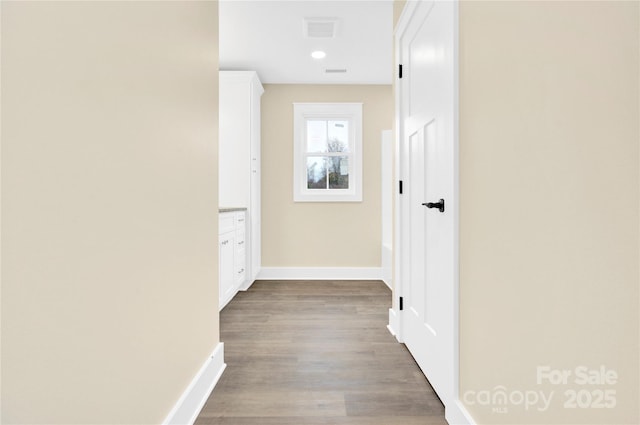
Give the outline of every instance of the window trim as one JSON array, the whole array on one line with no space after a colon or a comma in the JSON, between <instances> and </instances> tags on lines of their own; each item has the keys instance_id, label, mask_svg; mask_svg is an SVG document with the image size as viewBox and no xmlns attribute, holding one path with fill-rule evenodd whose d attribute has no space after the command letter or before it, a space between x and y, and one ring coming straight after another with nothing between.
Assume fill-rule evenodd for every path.
<instances>
[{"instance_id":1,"label":"window trim","mask_svg":"<svg viewBox=\"0 0 640 425\"><path fill-rule=\"evenodd\" d=\"M294 185L294 202L362 202L362 164L363 160L362 139L362 103L293 103L294 139L294 173L293 177ZM307 174L306 159L309 154L306 149L306 121L311 119L330 120L344 120L349 121L350 150L349 155L349 189L307 189ZM316 156L323 156L321 153Z\"/></svg>"}]
</instances>

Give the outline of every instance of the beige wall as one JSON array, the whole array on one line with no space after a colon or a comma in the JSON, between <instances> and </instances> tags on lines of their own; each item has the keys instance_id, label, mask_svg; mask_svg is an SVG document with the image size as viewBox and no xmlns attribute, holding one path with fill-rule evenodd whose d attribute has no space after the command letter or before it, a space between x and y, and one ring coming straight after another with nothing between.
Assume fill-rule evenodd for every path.
<instances>
[{"instance_id":1,"label":"beige wall","mask_svg":"<svg viewBox=\"0 0 640 425\"><path fill-rule=\"evenodd\" d=\"M391 128L393 116L392 86L272 85L267 84L262 100L262 266L267 267L381 267L380 169L381 131ZM293 203L293 102L363 102L363 203Z\"/></svg>"},{"instance_id":2,"label":"beige wall","mask_svg":"<svg viewBox=\"0 0 640 425\"><path fill-rule=\"evenodd\" d=\"M217 280L217 2L2 2L2 423L128 423L145 424L161 422L218 342Z\"/></svg>"},{"instance_id":3,"label":"beige wall","mask_svg":"<svg viewBox=\"0 0 640 425\"><path fill-rule=\"evenodd\" d=\"M544 413L511 406L506 414L493 413L490 407L467 406L478 423L638 423L638 391L639 179L639 2L462 2L460 9L460 232L461 390L490 390L501 384L511 391L539 390L556 392L550 408ZM617 385L573 387L588 390L615 389L618 405L612 409L563 409L566 386L536 385L537 366L571 370L581 365L614 369L620 377Z\"/></svg>"},{"instance_id":4,"label":"beige wall","mask_svg":"<svg viewBox=\"0 0 640 425\"><path fill-rule=\"evenodd\" d=\"M394 0L393 9L393 27L395 30L398 21L400 17L407 2L407 0Z\"/></svg>"}]
</instances>

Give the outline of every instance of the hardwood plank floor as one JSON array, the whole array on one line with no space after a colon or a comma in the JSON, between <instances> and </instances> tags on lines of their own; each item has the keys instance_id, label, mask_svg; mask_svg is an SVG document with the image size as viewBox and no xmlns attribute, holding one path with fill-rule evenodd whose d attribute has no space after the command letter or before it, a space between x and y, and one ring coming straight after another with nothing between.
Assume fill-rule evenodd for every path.
<instances>
[{"instance_id":1,"label":"hardwood plank floor","mask_svg":"<svg viewBox=\"0 0 640 425\"><path fill-rule=\"evenodd\" d=\"M221 339L224 343L227 368L197 419L196 425L439 425L445 424L444 408L404 345L398 344L386 328L391 298L390 290L381 281L256 281L248 292L240 292L223 310L220 317Z\"/></svg>"}]
</instances>

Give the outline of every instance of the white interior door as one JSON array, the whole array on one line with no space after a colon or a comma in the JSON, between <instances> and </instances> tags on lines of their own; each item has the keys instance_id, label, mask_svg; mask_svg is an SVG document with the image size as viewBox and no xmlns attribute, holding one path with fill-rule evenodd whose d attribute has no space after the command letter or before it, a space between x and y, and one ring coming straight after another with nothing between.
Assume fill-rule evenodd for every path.
<instances>
[{"instance_id":1,"label":"white interior door","mask_svg":"<svg viewBox=\"0 0 640 425\"><path fill-rule=\"evenodd\" d=\"M400 81L401 163L401 177L403 181L403 193L400 197L401 233L401 293L404 303L401 320L403 338L408 348L445 405L456 398L454 380L455 344L457 340L456 319L457 308L455 235L456 201L454 190L455 180L455 73L454 2L422 1L417 3L411 19L400 37L400 59L403 66L403 76Z\"/></svg>"}]
</instances>

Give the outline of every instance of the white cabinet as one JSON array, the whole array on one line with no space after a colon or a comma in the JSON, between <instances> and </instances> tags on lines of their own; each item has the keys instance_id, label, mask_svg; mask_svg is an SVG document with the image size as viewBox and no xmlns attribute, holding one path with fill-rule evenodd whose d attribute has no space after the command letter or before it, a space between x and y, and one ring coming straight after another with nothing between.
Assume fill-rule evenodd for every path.
<instances>
[{"instance_id":1,"label":"white cabinet","mask_svg":"<svg viewBox=\"0 0 640 425\"><path fill-rule=\"evenodd\" d=\"M244 211L232 211L219 213L219 309L221 310L237 293L245 284L246 280L246 259L247 255L246 250L246 215Z\"/></svg>"},{"instance_id":2,"label":"white cabinet","mask_svg":"<svg viewBox=\"0 0 640 425\"><path fill-rule=\"evenodd\" d=\"M243 288L246 278L246 262L247 256L246 249L246 216L244 212L239 212L235 214L235 233L234 256L234 279L235 285L238 290Z\"/></svg>"},{"instance_id":3,"label":"white cabinet","mask_svg":"<svg viewBox=\"0 0 640 425\"><path fill-rule=\"evenodd\" d=\"M255 72L251 71L220 71L219 76L219 128L219 204L221 208L232 208L237 207L246 208L246 222L243 246L246 256L244 286L239 289L247 289L254 281L261 267L261 214L260 175L261 171L260 136L260 99L264 90Z\"/></svg>"}]
</instances>

